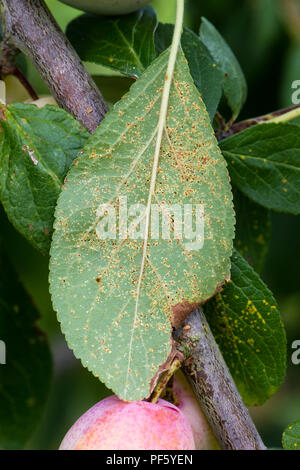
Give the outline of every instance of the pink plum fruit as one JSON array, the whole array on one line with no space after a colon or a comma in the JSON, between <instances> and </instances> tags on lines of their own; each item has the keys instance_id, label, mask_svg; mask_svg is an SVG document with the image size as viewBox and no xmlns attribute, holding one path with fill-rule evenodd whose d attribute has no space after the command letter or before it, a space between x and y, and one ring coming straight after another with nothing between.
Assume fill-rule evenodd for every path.
<instances>
[{"instance_id":1,"label":"pink plum fruit","mask_svg":"<svg viewBox=\"0 0 300 470\"><path fill-rule=\"evenodd\" d=\"M162 399L154 403L144 401L128 402L121 401L117 396L111 396L96 404L79 418L66 434L60 446L60 450L180 450L196 450L192 428L188 420L178 407Z\"/></svg>"}]
</instances>

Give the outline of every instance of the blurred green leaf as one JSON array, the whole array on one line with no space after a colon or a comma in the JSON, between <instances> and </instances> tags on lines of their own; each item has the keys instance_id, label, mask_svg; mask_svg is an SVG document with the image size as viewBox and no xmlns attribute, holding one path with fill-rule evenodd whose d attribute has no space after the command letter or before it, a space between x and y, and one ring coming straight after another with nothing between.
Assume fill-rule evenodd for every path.
<instances>
[{"instance_id":1,"label":"blurred green leaf","mask_svg":"<svg viewBox=\"0 0 300 470\"><path fill-rule=\"evenodd\" d=\"M238 190L234 190L234 204L236 215L236 229L235 246L239 253L243 255L252 267L259 273L262 271L268 251L268 247L271 236L271 228L270 215L268 210L257 204L245 196Z\"/></svg>"},{"instance_id":2,"label":"blurred green leaf","mask_svg":"<svg viewBox=\"0 0 300 470\"><path fill-rule=\"evenodd\" d=\"M203 42L211 54L217 65L222 70L224 77L223 86L224 94L233 113L232 119L234 120L238 115L246 99L247 93L247 86L245 78L240 66L234 54L223 38L213 25L205 18L202 18L202 21L199 32L201 41Z\"/></svg>"},{"instance_id":3,"label":"blurred green leaf","mask_svg":"<svg viewBox=\"0 0 300 470\"><path fill-rule=\"evenodd\" d=\"M282 444L285 450L300 450L300 420L298 420L286 428L283 434L282 439Z\"/></svg>"},{"instance_id":4,"label":"blurred green leaf","mask_svg":"<svg viewBox=\"0 0 300 470\"><path fill-rule=\"evenodd\" d=\"M127 15L115 17L111 17L87 15L82 15L72 21L67 28L67 35L82 60L92 62L118 70L126 75L137 77L148 67L155 57L154 32L157 25L157 19L154 10L150 7L146 7L134 13Z\"/></svg>"},{"instance_id":5,"label":"blurred green leaf","mask_svg":"<svg viewBox=\"0 0 300 470\"><path fill-rule=\"evenodd\" d=\"M114 104L121 99L122 96L129 91L130 86L134 83L134 80L128 77L121 76L117 76L97 75L98 76L93 76L93 78L105 100L107 103Z\"/></svg>"},{"instance_id":6,"label":"blurred green leaf","mask_svg":"<svg viewBox=\"0 0 300 470\"><path fill-rule=\"evenodd\" d=\"M240 254L235 251L232 257L231 274L231 279L224 287L221 293L217 294L214 298L204 305L204 309L213 332L244 401L248 405L259 405L263 403L276 392L284 379L286 367L286 340L285 333L276 302L272 294L258 275Z\"/></svg>"},{"instance_id":7,"label":"blurred green leaf","mask_svg":"<svg viewBox=\"0 0 300 470\"><path fill-rule=\"evenodd\" d=\"M51 299L49 292L48 280L49 272L49 258L38 251L15 229L9 221L3 208L0 204L0 221L1 233L3 240L3 250L6 254L24 288L32 300L40 314L39 324L42 330L46 331L47 335L56 334L60 329L55 313L53 311Z\"/></svg>"},{"instance_id":8,"label":"blurred green leaf","mask_svg":"<svg viewBox=\"0 0 300 470\"><path fill-rule=\"evenodd\" d=\"M241 192L257 203L269 209L296 214L300 214L300 126L285 123L275 124L258 124L224 140L219 143L224 156L227 161L230 174L232 181Z\"/></svg>"},{"instance_id":9,"label":"blurred green leaf","mask_svg":"<svg viewBox=\"0 0 300 470\"><path fill-rule=\"evenodd\" d=\"M0 155L0 199L11 222L35 247L44 253L48 252L51 237L55 205L67 171L71 163L85 143L89 134L74 118L65 111L55 106L46 106L40 109L33 105L17 103L6 107L2 106L0 112L4 115L0 123L1 130Z\"/></svg>"},{"instance_id":10,"label":"blurred green leaf","mask_svg":"<svg viewBox=\"0 0 300 470\"><path fill-rule=\"evenodd\" d=\"M0 254L0 338L6 345L6 364L0 366L0 449L18 449L23 447L39 421L44 408L50 385L51 371L51 357L47 342L44 336L36 326L38 314L5 258Z\"/></svg>"},{"instance_id":11,"label":"blurred green leaf","mask_svg":"<svg viewBox=\"0 0 300 470\"><path fill-rule=\"evenodd\" d=\"M233 14L229 16L228 23L226 29L226 35L232 41L231 45L235 51L240 53L243 70L247 77L247 81L257 79L264 70L273 65L269 61L272 54L272 48L276 47L278 41L280 41L280 4L283 0L255 0L250 2L246 1L244 7L240 4L238 8L234 8ZM279 57L279 50L277 54Z\"/></svg>"},{"instance_id":12,"label":"blurred green leaf","mask_svg":"<svg viewBox=\"0 0 300 470\"><path fill-rule=\"evenodd\" d=\"M152 6L155 10L160 21L164 23L166 23L173 22L176 16L176 2L165 1L157 0L152 0L151 3Z\"/></svg>"},{"instance_id":13,"label":"blurred green leaf","mask_svg":"<svg viewBox=\"0 0 300 470\"><path fill-rule=\"evenodd\" d=\"M212 121L215 115L222 93L222 84L224 80L224 76L220 69L216 66L215 62L210 53L206 47L195 33L187 28L184 28L181 40L182 49L187 59L192 77L196 86L201 94L211 120ZM155 38L156 50L158 55L171 45L174 26L171 24L162 24L160 23L155 33Z\"/></svg>"}]
</instances>

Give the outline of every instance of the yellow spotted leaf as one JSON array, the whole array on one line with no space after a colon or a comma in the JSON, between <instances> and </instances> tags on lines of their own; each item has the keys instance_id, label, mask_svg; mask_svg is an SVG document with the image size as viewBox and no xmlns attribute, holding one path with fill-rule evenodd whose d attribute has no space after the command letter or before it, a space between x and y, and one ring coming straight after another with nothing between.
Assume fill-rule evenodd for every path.
<instances>
[{"instance_id":1,"label":"yellow spotted leaf","mask_svg":"<svg viewBox=\"0 0 300 470\"><path fill-rule=\"evenodd\" d=\"M137 400L148 396L152 379L171 351L172 307L181 304L191 304L206 301L229 276L234 228L234 218L231 189L226 164L219 150L207 112L199 93L196 89L183 53L178 53L169 95L167 111L157 167L155 162L162 97L170 51L166 50L152 64L108 114L86 146L82 154L71 168L57 206L55 228L51 250L50 280L53 302L69 345L86 366L119 396L125 400ZM169 217L165 209L174 210Z\"/></svg>"}]
</instances>

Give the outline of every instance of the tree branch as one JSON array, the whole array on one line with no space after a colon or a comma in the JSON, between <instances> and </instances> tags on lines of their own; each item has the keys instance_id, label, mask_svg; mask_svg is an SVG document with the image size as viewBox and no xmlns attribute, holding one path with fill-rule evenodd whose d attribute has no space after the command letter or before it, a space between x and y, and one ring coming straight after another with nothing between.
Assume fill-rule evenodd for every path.
<instances>
[{"instance_id":1,"label":"tree branch","mask_svg":"<svg viewBox=\"0 0 300 470\"><path fill-rule=\"evenodd\" d=\"M45 81L58 104L72 114L92 133L107 113L107 107L97 87L85 68L75 51L57 24L43 0L0 0L0 7L5 37L30 58Z\"/></svg>"},{"instance_id":2,"label":"tree branch","mask_svg":"<svg viewBox=\"0 0 300 470\"><path fill-rule=\"evenodd\" d=\"M181 327L175 331L174 338L179 344L178 349L186 356L183 365L183 370L197 398L220 445L223 450L262 450L266 449L244 404L212 334L203 312L199 309L189 315Z\"/></svg>"},{"instance_id":3,"label":"tree branch","mask_svg":"<svg viewBox=\"0 0 300 470\"><path fill-rule=\"evenodd\" d=\"M278 110L271 113L242 121L238 122L231 126L228 130L224 130L223 126L216 130L216 136L219 141L242 131L248 128L259 124L268 123L273 123L286 122L296 118L300 116L300 108L299 104L294 106Z\"/></svg>"}]
</instances>

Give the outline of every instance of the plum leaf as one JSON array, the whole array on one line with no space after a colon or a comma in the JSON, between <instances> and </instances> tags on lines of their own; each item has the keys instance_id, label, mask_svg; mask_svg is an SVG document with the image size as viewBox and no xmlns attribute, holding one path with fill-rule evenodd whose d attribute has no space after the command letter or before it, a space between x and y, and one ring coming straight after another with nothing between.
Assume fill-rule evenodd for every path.
<instances>
[{"instance_id":1,"label":"plum leaf","mask_svg":"<svg viewBox=\"0 0 300 470\"><path fill-rule=\"evenodd\" d=\"M282 439L282 444L285 450L300 450L300 420L298 420L293 423L286 428L283 434Z\"/></svg>"},{"instance_id":2,"label":"plum leaf","mask_svg":"<svg viewBox=\"0 0 300 470\"><path fill-rule=\"evenodd\" d=\"M226 362L244 400L247 405L260 405L276 392L284 379L286 368L286 337L277 304L272 294L259 276L239 253L235 251L232 257L231 279L224 287L222 292L218 294L204 306L205 313Z\"/></svg>"},{"instance_id":3,"label":"plum leaf","mask_svg":"<svg viewBox=\"0 0 300 470\"><path fill-rule=\"evenodd\" d=\"M194 80L195 84L201 95L211 119L213 120L220 100L222 95L222 87L224 79L224 74L217 66L207 47L203 44L198 36L192 31L185 27L181 37L181 43L184 54L188 61L190 72ZM155 41L157 54L168 48L171 43L174 26L170 24L165 24L159 23L155 33Z\"/></svg>"},{"instance_id":4,"label":"plum leaf","mask_svg":"<svg viewBox=\"0 0 300 470\"><path fill-rule=\"evenodd\" d=\"M203 17L199 33L200 39L207 48L216 62L219 69L222 70L225 79L223 82L223 90L229 106L232 110L232 120L235 120L239 113L247 97L247 84L239 63L234 54L222 36L216 29L213 24Z\"/></svg>"},{"instance_id":5,"label":"plum leaf","mask_svg":"<svg viewBox=\"0 0 300 470\"><path fill-rule=\"evenodd\" d=\"M131 87L130 91L111 110L88 142L82 154L72 166L57 205L55 227L51 250L50 273L50 286L53 302L69 345L86 366L120 397L126 400L137 400L149 396L151 379L171 352L171 327L173 307L182 304L187 308L212 296L229 275L234 229L234 218L231 189L225 162L218 147L205 106L195 86L182 50L178 54L170 91L167 114L157 168L154 167L162 94L170 53L167 49ZM191 237L178 237L178 225L169 219L169 237L157 236L152 230L144 247L145 229L144 220L150 222L150 213L142 211L150 197L153 171L157 175L153 199L157 209L174 205L181 210L202 207L200 218L204 227L204 244L202 234L191 247ZM128 218L123 218L125 205L128 209ZM102 232L107 221L110 231ZM130 236L126 232L127 219Z\"/></svg>"},{"instance_id":6,"label":"plum leaf","mask_svg":"<svg viewBox=\"0 0 300 470\"><path fill-rule=\"evenodd\" d=\"M232 181L239 190L250 199L268 209L300 215L300 127L294 124L282 123L265 123L251 127L220 142L220 147L227 162Z\"/></svg>"},{"instance_id":7,"label":"plum leaf","mask_svg":"<svg viewBox=\"0 0 300 470\"><path fill-rule=\"evenodd\" d=\"M9 218L16 229L36 248L43 253L47 253L49 249L56 202L65 176L70 164L84 145L89 134L71 115L55 106L48 105L41 109L29 104L16 103L5 107L1 106L2 119L0 123L1 134L0 149L0 199Z\"/></svg>"},{"instance_id":8,"label":"plum leaf","mask_svg":"<svg viewBox=\"0 0 300 470\"><path fill-rule=\"evenodd\" d=\"M157 23L157 19L154 10L150 7L145 7L136 12L129 15L114 17L86 15L82 15L76 18L68 25L67 32L68 37L78 53L82 60L92 62L115 69L127 75L137 78L155 58L154 33Z\"/></svg>"}]
</instances>

